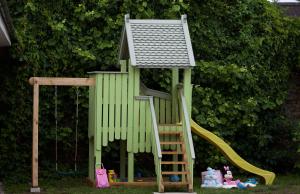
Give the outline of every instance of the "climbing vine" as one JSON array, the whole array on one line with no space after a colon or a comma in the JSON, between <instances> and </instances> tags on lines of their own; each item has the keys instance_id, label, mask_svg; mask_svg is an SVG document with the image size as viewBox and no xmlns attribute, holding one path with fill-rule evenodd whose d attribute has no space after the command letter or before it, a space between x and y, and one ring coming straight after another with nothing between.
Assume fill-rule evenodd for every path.
<instances>
[{"instance_id":1,"label":"climbing vine","mask_svg":"<svg viewBox=\"0 0 300 194\"><path fill-rule=\"evenodd\" d=\"M154 1L138 0L112 1L102 0L78 1L62 0L58 1L12 0L8 2L15 31L15 38L9 52L11 57L2 62L0 77L2 81L0 97L1 109L0 159L1 177L11 177L16 173L21 181L30 176L31 150L32 92L27 79L32 76L72 76L85 77L87 72L97 70L118 70L118 46L125 13L130 13L131 18L179 18L181 14L187 13L193 47L197 65L193 71L193 118L200 124L231 142L233 147L246 158L271 168L277 168L283 158L291 158L284 168L293 167L295 150L292 142L295 127L287 121L281 112L281 107L286 98L290 71L299 67L299 20L284 17L276 6L264 0L223 1L219 0L195 1L168 1L164 0ZM58 107L60 111L58 116L59 130L59 156L61 167L68 169L72 165L74 137L75 88L58 88ZM41 87L40 161L42 177L48 176L54 168L54 143L55 139L54 96L54 88ZM87 150L87 122L88 90L80 87L80 97L79 158L82 168L86 170L88 155ZM195 136L197 156L201 162L196 167L203 168L207 165L215 165L226 161L215 150L207 146ZM159 88L165 88L169 81L170 73L152 78L159 83ZM112 146L106 150L118 150L118 146Z\"/></svg>"}]
</instances>

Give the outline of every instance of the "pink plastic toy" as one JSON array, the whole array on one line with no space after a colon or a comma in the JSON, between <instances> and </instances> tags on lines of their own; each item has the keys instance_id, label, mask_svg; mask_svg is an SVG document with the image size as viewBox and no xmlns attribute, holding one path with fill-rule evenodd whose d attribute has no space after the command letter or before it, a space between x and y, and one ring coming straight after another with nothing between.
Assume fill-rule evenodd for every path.
<instances>
[{"instance_id":1,"label":"pink plastic toy","mask_svg":"<svg viewBox=\"0 0 300 194\"><path fill-rule=\"evenodd\" d=\"M103 168L97 168L96 171L96 187L99 188L106 188L110 186L109 184L107 175L106 170L103 165L102 163L101 166Z\"/></svg>"}]
</instances>

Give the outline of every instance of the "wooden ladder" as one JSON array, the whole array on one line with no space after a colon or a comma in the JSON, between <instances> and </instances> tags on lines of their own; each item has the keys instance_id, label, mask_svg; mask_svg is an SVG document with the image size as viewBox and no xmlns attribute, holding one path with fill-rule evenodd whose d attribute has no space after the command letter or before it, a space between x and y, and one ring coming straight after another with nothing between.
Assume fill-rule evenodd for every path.
<instances>
[{"instance_id":1,"label":"wooden ladder","mask_svg":"<svg viewBox=\"0 0 300 194\"><path fill-rule=\"evenodd\" d=\"M167 124L159 125L160 132L159 130L160 141L162 152L162 159L161 166L162 170L161 174L162 180L160 187L160 192L164 192L165 187L186 188L188 192L193 192L193 187L191 182L190 173L188 166L188 162L186 152L186 146L184 142L183 134L179 125ZM173 175L176 175L180 177L180 181L172 181L168 178ZM180 129L180 131L170 130L167 131L162 129L172 129L171 128ZM181 165L181 169L179 171L178 169ZM177 165L177 171L173 170L176 168Z\"/></svg>"}]
</instances>

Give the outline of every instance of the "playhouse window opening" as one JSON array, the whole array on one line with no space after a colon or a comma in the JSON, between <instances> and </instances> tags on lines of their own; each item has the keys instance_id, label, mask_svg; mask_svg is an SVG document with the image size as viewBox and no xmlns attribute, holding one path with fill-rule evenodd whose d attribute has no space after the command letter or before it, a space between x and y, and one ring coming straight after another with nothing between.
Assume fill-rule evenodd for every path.
<instances>
[{"instance_id":1,"label":"playhouse window opening","mask_svg":"<svg viewBox=\"0 0 300 194\"><path fill-rule=\"evenodd\" d=\"M157 69L152 68L148 69L141 69L141 82L143 82L147 87L152 89L157 90L164 92L170 93L171 89L172 79L172 73L170 69Z\"/></svg>"}]
</instances>

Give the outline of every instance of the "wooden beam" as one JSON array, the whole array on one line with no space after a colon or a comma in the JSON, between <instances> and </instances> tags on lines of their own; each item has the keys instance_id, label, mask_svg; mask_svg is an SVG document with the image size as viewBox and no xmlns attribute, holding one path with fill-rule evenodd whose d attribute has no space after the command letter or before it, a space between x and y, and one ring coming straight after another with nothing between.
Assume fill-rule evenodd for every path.
<instances>
[{"instance_id":1,"label":"wooden beam","mask_svg":"<svg viewBox=\"0 0 300 194\"><path fill-rule=\"evenodd\" d=\"M38 131L39 113L38 115L39 107L39 86L38 84L34 84L33 97L33 122L32 141L32 188L38 188ZM37 189L32 189L35 190Z\"/></svg>"},{"instance_id":2,"label":"wooden beam","mask_svg":"<svg viewBox=\"0 0 300 194\"><path fill-rule=\"evenodd\" d=\"M73 78L55 77L32 77L29 79L29 83L32 85L36 84L41 85L49 85L66 86L91 86L95 85L95 79L93 78Z\"/></svg>"}]
</instances>

